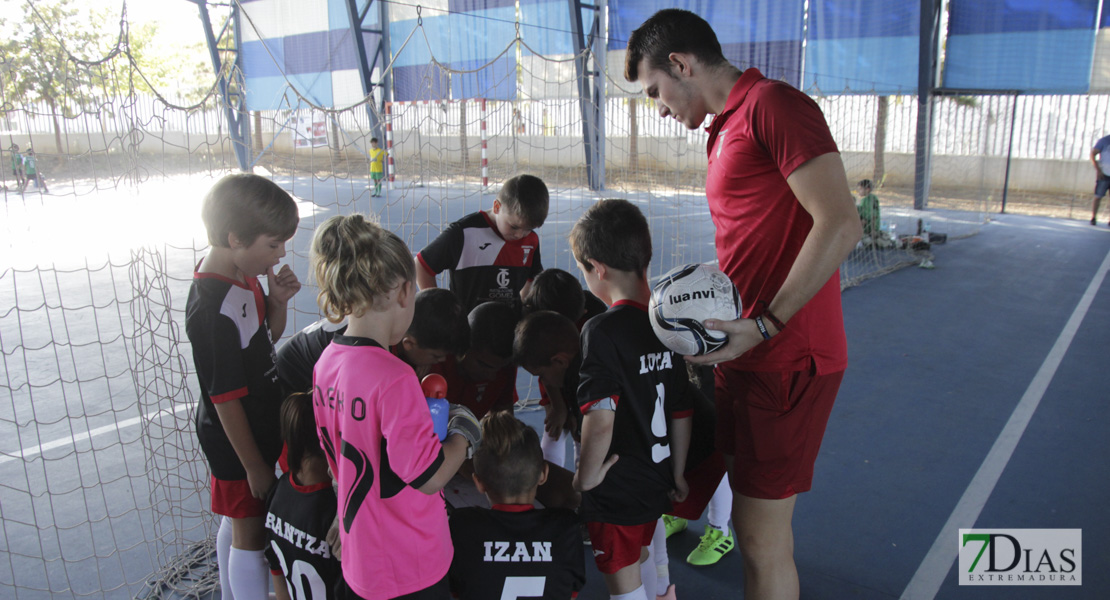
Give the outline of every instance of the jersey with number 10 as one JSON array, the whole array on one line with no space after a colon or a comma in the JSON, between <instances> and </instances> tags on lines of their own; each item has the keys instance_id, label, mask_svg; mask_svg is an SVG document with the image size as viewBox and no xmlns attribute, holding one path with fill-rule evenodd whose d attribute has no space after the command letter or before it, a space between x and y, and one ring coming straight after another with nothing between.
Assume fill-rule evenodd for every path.
<instances>
[{"instance_id":1,"label":"jersey with number 10","mask_svg":"<svg viewBox=\"0 0 1110 600\"><path fill-rule=\"evenodd\" d=\"M657 519L672 506L668 492L675 488L669 434L669 419L687 417L692 414L691 393L685 363L657 339L650 324L646 305L628 301L618 301L604 313L589 320L582 331L582 362L577 398L584 415L599 401L613 400L616 410L609 455L617 454L620 458L609 470L600 485L583 493L579 513L584 520L622 525L638 525Z\"/></svg>"},{"instance_id":2,"label":"jersey with number 10","mask_svg":"<svg viewBox=\"0 0 1110 600\"><path fill-rule=\"evenodd\" d=\"M324 351L314 369L313 401L319 436L338 486L340 530L344 582L357 594L369 600L387 599L416 592L436 584L447 574L452 555L445 505L440 494L427 495L417 490L435 474L444 460L442 447L434 430L428 406L412 368L369 338L337 335Z\"/></svg>"},{"instance_id":3,"label":"jersey with number 10","mask_svg":"<svg viewBox=\"0 0 1110 600\"><path fill-rule=\"evenodd\" d=\"M271 572L283 576L292 600L333 600L334 587L340 576L340 562L332 553L332 549L326 541L326 535L336 515L337 499L330 480L311 486L302 486L297 483L288 471L278 481L268 497L265 524L269 545L266 552Z\"/></svg>"}]
</instances>

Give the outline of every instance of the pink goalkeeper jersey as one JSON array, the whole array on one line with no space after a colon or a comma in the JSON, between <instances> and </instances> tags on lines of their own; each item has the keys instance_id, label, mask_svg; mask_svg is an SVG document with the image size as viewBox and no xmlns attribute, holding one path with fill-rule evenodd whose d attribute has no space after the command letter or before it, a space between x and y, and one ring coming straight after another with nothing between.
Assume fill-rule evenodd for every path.
<instances>
[{"instance_id":1,"label":"pink goalkeeper jersey","mask_svg":"<svg viewBox=\"0 0 1110 600\"><path fill-rule=\"evenodd\" d=\"M337 335L321 356L314 369L313 401L320 439L338 483L342 568L345 581L355 593L370 600L392 598L421 590L439 582L448 572L453 554L444 501L440 494L426 495L416 489L432 477L444 460L441 445L434 431L428 406L412 368L370 339Z\"/></svg>"}]
</instances>

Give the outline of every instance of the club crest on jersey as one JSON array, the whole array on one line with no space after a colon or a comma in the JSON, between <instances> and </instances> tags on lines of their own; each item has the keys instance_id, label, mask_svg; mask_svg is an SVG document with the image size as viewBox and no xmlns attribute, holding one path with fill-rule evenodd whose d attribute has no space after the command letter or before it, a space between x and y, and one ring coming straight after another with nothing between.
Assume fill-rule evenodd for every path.
<instances>
[{"instance_id":1,"label":"club crest on jersey","mask_svg":"<svg viewBox=\"0 0 1110 600\"><path fill-rule=\"evenodd\" d=\"M548 541L531 541L531 552L527 542L513 541L484 541L484 551L483 562L552 562L552 543Z\"/></svg>"},{"instance_id":2,"label":"club crest on jersey","mask_svg":"<svg viewBox=\"0 0 1110 600\"><path fill-rule=\"evenodd\" d=\"M658 371L672 368L672 352L660 352L641 355L640 360L640 374L645 374L652 371Z\"/></svg>"},{"instance_id":3,"label":"club crest on jersey","mask_svg":"<svg viewBox=\"0 0 1110 600\"><path fill-rule=\"evenodd\" d=\"M507 268L501 268L496 276L496 283L502 288L508 288L510 283L510 279L509 272Z\"/></svg>"},{"instance_id":4,"label":"club crest on jersey","mask_svg":"<svg viewBox=\"0 0 1110 600\"><path fill-rule=\"evenodd\" d=\"M530 254L534 247L532 246L521 246L523 253L522 264L527 264Z\"/></svg>"}]
</instances>

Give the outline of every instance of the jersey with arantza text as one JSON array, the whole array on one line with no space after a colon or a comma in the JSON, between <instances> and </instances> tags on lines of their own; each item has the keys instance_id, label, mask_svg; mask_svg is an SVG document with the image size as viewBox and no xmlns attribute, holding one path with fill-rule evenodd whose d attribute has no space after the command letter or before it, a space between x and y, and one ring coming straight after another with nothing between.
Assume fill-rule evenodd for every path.
<instances>
[{"instance_id":1,"label":"jersey with arantza text","mask_svg":"<svg viewBox=\"0 0 1110 600\"><path fill-rule=\"evenodd\" d=\"M336 513L337 499L330 480L310 486L300 486L287 471L278 481L272 490L267 501L267 512L264 524L269 542L266 551L271 573L283 576L292 600L333 600L335 584L340 578L340 562L325 539Z\"/></svg>"},{"instance_id":2,"label":"jersey with arantza text","mask_svg":"<svg viewBox=\"0 0 1110 600\"><path fill-rule=\"evenodd\" d=\"M454 292L467 311L485 301L494 300L512 303L517 300L524 285L543 269L540 258L538 235L533 231L520 240L512 242L503 239L486 213L480 210L452 223L434 240L418 254L418 260L429 273L436 274L448 269L450 276L449 289Z\"/></svg>"},{"instance_id":3,"label":"jersey with arantza text","mask_svg":"<svg viewBox=\"0 0 1110 600\"><path fill-rule=\"evenodd\" d=\"M668 492L674 489L674 481L669 432L669 419L688 417L692 414L691 391L684 362L658 340L650 324L646 305L620 300L606 311L587 322L582 333L582 362L577 398L584 415L600 400L612 399L616 407L611 443L607 457L616 454L620 457L597 487L583 493L579 513L584 520L622 525L636 525L653 521L672 507Z\"/></svg>"},{"instance_id":4,"label":"jersey with arantza text","mask_svg":"<svg viewBox=\"0 0 1110 600\"><path fill-rule=\"evenodd\" d=\"M585 581L584 555L579 518L572 511L565 509L535 509L530 505L494 505L493 509L471 507L455 510L449 519L455 553L450 572L452 594L461 600L483 600L503 598L521 598L551 600L567 600L577 595Z\"/></svg>"},{"instance_id":5,"label":"jersey with arantza text","mask_svg":"<svg viewBox=\"0 0 1110 600\"><path fill-rule=\"evenodd\" d=\"M266 313L266 299L257 278L251 277L244 283L214 274L195 271L186 306L186 332L192 346L195 367L202 397L195 418L195 425L200 443L214 477L226 481L245 480L247 475L221 424L214 404L236 400L241 403L255 443L267 464L276 462L282 447L279 416L282 397L276 369L276 360Z\"/></svg>"},{"instance_id":6,"label":"jersey with arantza text","mask_svg":"<svg viewBox=\"0 0 1110 600\"><path fill-rule=\"evenodd\" d=\"M439 582L447 573L453 556L444 500L441 494L428 495L417 490L433 477L444 461L442 446L435 432L428 405L412 367L369 338L336 335L325 350L314 368L313 403L319 437L338 487L338 509L344 582L358 595L369 600L383 600L417 592Z\"/></svg>"}]
</instances>

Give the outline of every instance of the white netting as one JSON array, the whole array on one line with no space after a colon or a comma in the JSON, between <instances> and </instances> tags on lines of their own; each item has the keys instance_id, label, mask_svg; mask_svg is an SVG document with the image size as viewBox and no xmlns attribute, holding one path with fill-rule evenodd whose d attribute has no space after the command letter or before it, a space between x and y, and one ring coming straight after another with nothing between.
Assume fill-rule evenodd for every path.
<instances>
[{"instance_id":1,"label":"white netting","mask_svg":"<svg viewBox=\"0 0 1110 600\"><path fill-rule=\"evenodd\" d=\"M237 164L216 80L208 78L196 103L187 104L136 83L146 80L123 27L121 40L102 57L67 56L59 65L74 81L98 76L128 83L103 96L71 95L57 105L3 93L4 144L34 145L51 193L17 189L2 148L5 243L0 254L0 598L201 596L216 588L211 557L215 520L208 511L208 474L191 425L197 398L189 344L183 334L184 301L193 267L206 250L198 202L212 182ZM657 106L621 77L621 52L611 52L598 84L604 89L605 192L589 190L574 54L539 55L527 37L505 40L503 55L517 56L518 69L489 77L492 86L515 86L517 100L454 99L392 103L374 116L388 126L394 177L384 198L369 197L370 99L338 109L295 96L283 110L246 113L252 133L247 154L258 171L267 173L299 199L302 221L286 259L307 285L292 301L288 334L318 319L314 289L306 274L311 231L332 213L371 212L417 251L461 215L490 206L499 182L522 171L540 176L553 192L552 212L541 231L544 266L575 270L564 239L578 214L598 197L631 198L643 208L658 239L651 276L677 263L714 261L712 226L704 200L705 134L659 118ZM931 211L913 211L913 159L917 103L913 97L861 95L819 97L842 151L850 180L875 179L886 226L898 234L915 233L919 221L951 239L976 232L988 212L998 210L1012 121L1017 131L1015 157L1032 163L1084 163L1091 133L1106 116L1106 97L1014 98L1000 96L938 101ZM929 254L875 245L859 248L841 270L844 286L927 259ZM421 85L427 89L492 65L452 71L445 60L434 60ZM1036 191L1010 197L1011 206L1047 212ZM19 74L3 65L0 91L15 89ZM1084 218L1084 192L1070 191L1070 209ZM299 122L315 126L316 140L296 133ZM408 43L429 45L426 31L418 27ZM231 31L219 43L232 45Z\"/></svg>"}]
</instances>

